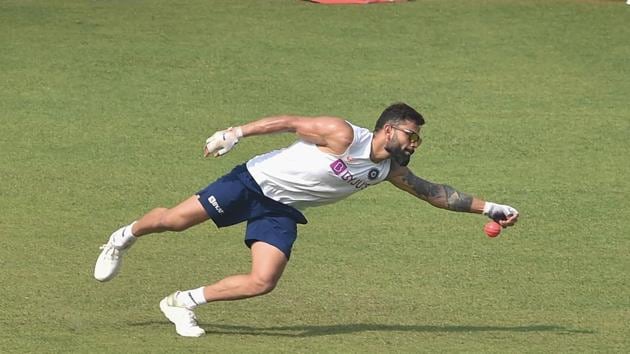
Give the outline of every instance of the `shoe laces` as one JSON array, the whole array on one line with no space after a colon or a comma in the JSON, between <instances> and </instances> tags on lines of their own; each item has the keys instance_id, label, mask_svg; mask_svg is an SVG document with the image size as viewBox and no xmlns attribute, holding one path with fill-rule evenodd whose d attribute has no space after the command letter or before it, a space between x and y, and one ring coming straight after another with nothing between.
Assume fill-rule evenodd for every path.
<instances>
[{"instance_id":1,"label":"shoe laces","mask_svg":"<svg viewBox=\"0 0 630 354\"><path fill-rule=\"evenodd\" d=\"M119 258L120 254L120 250L117 249L113 244L109 243L105 244L103 244L100 248L101 250L105 250L105 255L109 256L112 260L115 260Z\"/></svg>"}]
</instances>

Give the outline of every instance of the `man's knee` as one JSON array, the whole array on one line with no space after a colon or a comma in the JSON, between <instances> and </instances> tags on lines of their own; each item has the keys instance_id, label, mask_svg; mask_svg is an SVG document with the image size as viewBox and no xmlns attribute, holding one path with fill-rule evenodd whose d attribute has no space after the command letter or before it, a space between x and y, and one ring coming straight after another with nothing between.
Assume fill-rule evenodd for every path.
<instances>
[{"instance_id":1,"label":"man's knee","mask_svg":"<svg viewBox=\"0 0 630 354\"><path fill-rule=\"evenodd\" d=\"M262 276L252 275L252 284L253 292L257 295L262 295L267 294L274 290L279 280L272 277L268 277Z\"/></svg>"}]
</instances>

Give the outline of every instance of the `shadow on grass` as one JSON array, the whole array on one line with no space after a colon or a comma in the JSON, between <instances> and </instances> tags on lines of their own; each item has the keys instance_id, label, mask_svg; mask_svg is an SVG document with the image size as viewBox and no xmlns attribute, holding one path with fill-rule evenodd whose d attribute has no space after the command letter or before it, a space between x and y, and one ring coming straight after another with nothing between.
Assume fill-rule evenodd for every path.
<instances>
[{"instance_id":1,"label":"shadow on grass","mask_svg":"<svg viewBox=\"0 0 630 354\"><path fill-rule=\"evenodd\" d=\"M293 337L310 337L336 335L364 332L433 332L437 333L496 332L513 332L517 333L540 332L554 332L558 334L591 334L595 332L590 330L571 329L555 325L542 325L538 324L518 326L484 326L462 325L402 325L380 324L355 324L321 325L276 326L264 327L237 325L208 324L199 323L201 327L205 329L208 334L228 334L262 336ZM146 326L160 324L173 325L166 321L149 321L138 323L130 323L131 326Z\"/></svg>"}]
</instances>

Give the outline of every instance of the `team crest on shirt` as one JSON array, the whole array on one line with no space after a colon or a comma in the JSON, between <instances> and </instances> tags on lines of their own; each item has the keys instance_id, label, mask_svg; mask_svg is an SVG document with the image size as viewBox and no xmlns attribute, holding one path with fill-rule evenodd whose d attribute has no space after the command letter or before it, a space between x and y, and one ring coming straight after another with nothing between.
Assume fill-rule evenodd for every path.
<instances>
[{"instance_id":1,"label":"team crest on shirt","mask_svg":"<svg viewBox=\"0 0 630 354\"><path fill-rule=\"evenodd\" d=\"M373 168L369 170L368 174L368 178L369 180L373 180L377 178L379 174L379 173L378 169L374 168Z\"/></svg>"}]
</instances>

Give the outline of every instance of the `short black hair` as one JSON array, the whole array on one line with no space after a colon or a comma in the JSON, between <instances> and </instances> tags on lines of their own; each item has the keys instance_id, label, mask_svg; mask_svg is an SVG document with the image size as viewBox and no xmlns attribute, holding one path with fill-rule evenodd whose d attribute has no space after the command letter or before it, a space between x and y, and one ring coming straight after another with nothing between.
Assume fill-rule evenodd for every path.
<instances>
[{"instance_id":1,"label":"short black hair","mask_svg":"<svg viewBox=\"0 0 630 354\"><path fill-rule=\"evenodd\" d=\"M406 104L401 102L399 102L391 105L384 110L377 121L375 127L374 132L378 131L383 128L385 124L395 124L400 123L406 121L413 121L416 125L421 126L425 124L425 121L422 115L413 108Z\"/></svg>"}]
</instances>

